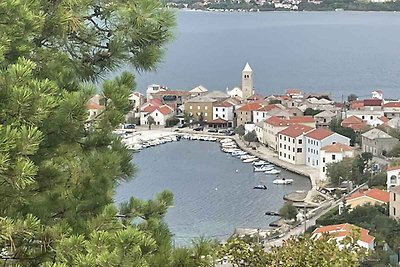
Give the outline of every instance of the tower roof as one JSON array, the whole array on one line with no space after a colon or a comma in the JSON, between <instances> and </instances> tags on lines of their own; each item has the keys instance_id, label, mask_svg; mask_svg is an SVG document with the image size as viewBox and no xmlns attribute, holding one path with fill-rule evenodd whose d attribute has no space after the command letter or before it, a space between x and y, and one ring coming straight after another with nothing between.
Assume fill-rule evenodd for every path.
<instances>
[{"instance_id":1,"label":"tower roof","mask_svg":"<svg viewBox=\"0 0 400 267\"><path fill-rule=\"evenodd\" d=\"M251 72L252 70L248 62L247 62L243 70L244 71L246 71Z\"/></svg>"}]
</instances>

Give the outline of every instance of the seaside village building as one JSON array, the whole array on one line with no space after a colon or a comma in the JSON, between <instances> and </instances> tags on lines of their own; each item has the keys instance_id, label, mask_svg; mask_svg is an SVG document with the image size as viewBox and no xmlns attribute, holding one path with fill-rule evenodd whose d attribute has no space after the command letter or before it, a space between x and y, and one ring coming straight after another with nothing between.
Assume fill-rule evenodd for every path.
<instances>
[{"instance_id":1,"label":"seaside village building","mask_svg":"<svg viewBox=\"0 0 400 267\"><path fill-rule=\"evenodd\" d=\"M362 134L361 136L362 152L367 152L371 153L375 156L380 156L384 155L391 150L399 143L398 139L393 137L381 130L374 128L376 129L371 129L371 130Z\"/></svg>"},{"instance_id":2,"label":"seaside village building","mask_svg":"<svg viewBox=\"0 0 400 267\"><path fill-rule=\"evenodd\" d=\"M371 189L363 190L361 190L346 197L346 203L348 210L351 210L358 206L369 205L384 205L389 203L389 192L375 188ZM339 208L339 214L341 214L344 205L340 205Z\"/></svg>"},{"instance_id":3,"label":"seaside village building","mask_svg":"<svg viewBox=\"0 0 400 267\"><path fill-rule=\"evenodd\" d=\"M389 187L389 216L397 220L399 220L400 218L400 186Z\"/></svg>"},{"instance_id":4,"label":"seaside village building","mask_svg":"<svg viewBox=\"0 0 400 267\"><path fill-rule=\"evenodd\" d=\"M305 135L306 151L306 165L316 168L320 168L321 163L321 149L326 146L338 143L349 145L350 139L337 133L335 133L327 129L323 128L319 128L310 132Z\"/></svg>"},{"instance_id":5,"label":"seaside village building","mask_svg":"<svg viewBox=\"0 0 400 267\"><path fill-rule=\"evenodd\" d=\"M194 120L198 120L202 115L204 121L206 122L214 120L213 119L213 104L219 102L215 99L211 98L206 95L202 95L204 96L198 96L190 99L186 101L184 107L185 112L191 116L193 116Z\"/></svg>"},{"instance_id":6,"label":"seaside village building","mask_svg":"<svg viewBox=\"0 0 400 267\"><path fill-rule=\"evenodd\" d=\"M313 231L312 236L313 239L317 240L323 237L323 235L329 235L331 240L332 239L336 240L338 248L342 248L345 246L341 243L347 236L351 236L353 234L359 234L359 238L356 243L361 247L370 250L374 250L375 244L375 237L370 235L369 234L369 230L350 224L346 223L344 224L330 225L317 228Z\"/></svg>"},{"instance_id":7,"label":"seaside village building","mask_svg":"<svg viewBox=\"0 0 400 267\"><path fill-rule=\"evenodd\" d=\"M215 125L217 129L219 124L224 125L225 123L227 127L234 127L234 117L235 119L234 112L234 106L235 106L232 102L228 100L224 100L215 104L213 107L213 119L210 123Z\"/></svg>"},{"instance_id":8,"label":"seaside village building","mask_svg":"<svg viewBox=\"0 0 400 267\"><path fill-rule=\"evenodd\" d=\"M354 157L354 148L348 145L340 143L336 143L334 144L328 145L321 148L319 160L320 164L319 171L319 177L321 181L326 181L327 179L326 172L326 168L327 164L342 161L344 158L349 157Z\"/></svg>"},{"instance_id":9,"label":"seaside village building","mask_svg":"<svg viewBox=\"0 0 400 267\"><path fill-rule=\"evenodd\" d=\"M386 185L387 183L387 189L389 189L400 185L400 166L389 166L387 169L387 180Z\"/></svg>"}]
</instances>

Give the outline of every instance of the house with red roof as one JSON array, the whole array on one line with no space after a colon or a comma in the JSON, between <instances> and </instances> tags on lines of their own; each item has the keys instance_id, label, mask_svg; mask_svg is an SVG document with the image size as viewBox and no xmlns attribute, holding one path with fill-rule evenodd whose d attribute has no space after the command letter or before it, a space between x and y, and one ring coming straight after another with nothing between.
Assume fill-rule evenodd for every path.
<instances>
[{"instance_id":1,"label":"house with red roof","mask_svg":"<svg viewBox=\"0 0 400 267\"><path fill-rule=\"evenodd\" d=\"M306 165L319 169L321 165L321 149L326 146L338 143L349 145L351 140L349 138L334 132L328 129L324 128L318 128L310 132L305 135L306 155Z\"/></svg>"},{"instance_id":2,"label":"house with red roof","mask_svg":"<svg viewBox=\"0 0 400 267\"><path fill-rule=\"evenodd\" d=\"M240 107L236 110L237 120L237 125L243 125L247 123L252 123L253 121L253 111L255 111L263 107L264 106L260 103L256 102L252 102L245 104Z\"/></svg>"},{"instance_id":3,"label":"house with red roof","mask_svg":"<svg viewBox=\"0 0 400 267\"><path fill-rule=\"evenodd\" d=\"M279 159L297 165L305 165L305 148L304 135L311 131L315 129L309 126L298 124L294 124L278 132L278 151L277 149Z\"/></svg>"},{"instance_id":4,"label":"house with red roof","mask_svg":"<svg viewBox=\"0 0 400 267\"><path fill-rule=\"evenodd\" d=\"M151 94L152 99L157 99L161 100L162 103L174 108L177 115L181 115L183 112L183 108L179 108L188 100L192 97L192 93L188 91L184 90L161 90Z\"/></svg>"},{"instance_id":5,"label":"house with red roof","mask_svg":"<svg viewBox=\"0 0 400 267\"><path fill-rule=\"evenodd\" d=\"M354 131L359 132L367 127L369 125L365 122L367 121L362 120L362 119L355 116L351 116L347 118L346 118L341 122L341 126L347 128L352 128Z\"/></svg>"},{"instance_id":6,"label":"house with red roof","mask_svg":"<svg viewBox=\"0 0 400 267\"><path fill-rule=\"evenodd\" d=\"M383 100L379 99L364 99L362 100L358 100L351 102L351 110L370 110L368 111L377 110L382 110L382 108Z\"/></svg>"},{"instance_id":7,"label":"house with red roof","mask_svg":"<svg viewBox=\"0 0 400 267\"><path fill-rule=\"evenodd\" d=\"M88 120L91 120L97 117L103 111L105 107L102 105L96 102L91 102L89 101L86 106L88 113Z\"/></svg>"},{"instance_id":8,"label":"house with red roof","mask_svg":"<svg viewBox=\"0 0 400 267\"><path fill-rule=\"evenodd\" d=\"M285 108L280 104L266 104L268 105L263 105L259 108L256 110L254 110L252 115L253 119L253 123L257 123L265 120L270 117L269 114L272 110L276 109L280 110L284 110Z\"/></svg>"},{"instance_id":9,"label":"house with red roof","mask_svg":"<svg viewBox=\"0 0 400 267\"><path fill-rule=\"evenodd\" d=\"M141 115L141 125L147 125L150 115L154 120L154 124L157 125L164 126L166 125L166 121L174 116L174 109L171 107L167 105L162 105L160 106L148 106L142 110Z\"/></svg>"},{"instance_id":10,"label":"house with red roof","mask_svg":"<svg viewBox=\"0 0 400 267\"><path fill-rule=\"evenodd\" d=\"M275 116L271 116L271 117L265 120L263 130L264 130L263 135L263 143L278 152L278 133L288 127L294 124L298 124L307 126L315 128L315 119L311 116L299 116L295 117L283 118Z\"/></svg>"},{"instance_id":11,"label":"house with red roof","mask_svg":"<svg viewBox=\"0 0 400 267\"><path fill-rule=\"evenodd\" d=\"M320 173L319 177L321 181L325 181L327 180L326 169L327 164L342 161L344 158L349 157L354 157L354 148L348 145L340 143L337 143L333 144L327 145L321 148L320 152L319 163L320 163L319 168L319 173Z\"/></svg>"},{"instance_id":12,"label":"house with red roof","mask_svg":"<svg viewBox=\"0 0 400 267\"><path fill-rule=\"evenodd\" d=\"M233 127L234 125L234 104L227 100L225 100L214 104L213 107L213 120L209 123L211 123L215 126L222 125L227 125L224 127Z\"/></svg>"},{"instance_id":13,"label":"house with red roof","mask_svg":"<svg viewBox=\"0 0 400 267\"><path fill-rule=\"evenodd\" d=\"M400 102L398 101L393 101L391 102L386 102L383 106L383 108L384 116L390 119L395 118L396 118L400 117Z\"/></svg>"},{"instance_id":14,"label":"house with red roof","mask_svg":"<svg viewBox=\"0 0 400 267\"><path fill-rule=\"evenodd\" d=\"M357 237L357 241L356 242L359 246L368 250L374 250L375 244L375 237L370 235L369 234L369 230L347 223L342 224L323 226L315 229L312 234L312 238L316 240L324 238L325 236L330 240L336 240L337 244L339 248L343 248L344 246L343 242L346 237L352 238Z\"/></svg>"},{"instance_id":15,"label":"house with red roof","mask_svg":"<svg viewBox=\"0 0 400 267\"><path fill-rule=\"evenodd\" d=\"M383 110L372 110L366 109L364 110L350 110L346 112L346 118L348 118L354 116L364 121L369 125L373 127L375 127L381 124L383 124L384 123L378 119L385 115Z\"/></svg>"},{"instance_id":16,"label":"house with red roof","mask_svg":"<svg viewBox=\"0 0 400 267\"><path fill-rule=\"evenodd\" d=\"M376 188L371 188L373 189L361 190L359 191L354 193L347 197L346 198L346 205L347 203L349 210L353 209L358 206L367 205L367 204L374 205L378 204L379 205L388 204L389 202L389 197L390 195L388 191L381 190ZM342 206L340 206L339 209L339 213L341 212Z\"/></svg>"}]
</instances>

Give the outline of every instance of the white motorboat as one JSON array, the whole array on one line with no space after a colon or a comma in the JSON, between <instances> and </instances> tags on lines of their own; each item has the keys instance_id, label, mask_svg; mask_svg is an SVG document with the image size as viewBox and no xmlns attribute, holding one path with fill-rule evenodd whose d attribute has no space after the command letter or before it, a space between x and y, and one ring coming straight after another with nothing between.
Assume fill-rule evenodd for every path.
<instances>
[{"instance_id":1,"label":"white motorboat","mask_svg":"<svg viewBox=\"0 0 400 267\"><path fill-rule=\"evenodd\" d=\"M266 190L267 188L267 186L265 185L256 185L258 186L254 186L253 189L259 189Z\"/></svg>"},{"instance_id":2,"label":"white motorboat","mask_svg":"<svg viewBox=\"0 0 400 267\"><path fill-rule=\"evenodd\" d=\"M244 155L240 157L241 160L250 159L255 159L258 157L251 155Z\"/></svg>"},{"instance_id":3,"label":"white motorboat","mask_svg":"<svg viewBox=\"0 0 400 267\"><path fill-rule=\"evenodd\" d=\"M247 158L249 159L245 159L244 158L243 163L250 163L255 161L259 159L257 158Z\"/></svg>"},{"instance_id":4,"label":"white motorboat","mask_svg":"<svg viewBox=\"0 0 400 267\"><path fill-rule=\"evenodd\" d=\"M278 174L282 171L275 169L271 169L273 170L265 171L265 174Z\"/></svg>"},{"instance_id":5,"label":"white motorboat","mask_svg":"<svg viewBox=\"0 0 400 267\"><path fill-rule=\"evenodd\" d=\"M239 156L237 157L242 156L247 154L247 152L241 151L236 151L238 152L234 152L233 151L232 156Z\"/></svg>"},{"instance_id":6,"label":"white motorboat","mask_svg":"<svg viewBox=\"0 0 400 267\"><path fill-rule=\"evenodd\" d=\"M271 166L263 166L259 167L254 167L254 172L263 172L268 171L273 169L273 167Z\"/></svg>"},{"instance_id":7,"label":"white motorboat","mask_svg":"<svg viewBox=\"0 0 400 267\"><path fill-rule=\"evenodd\" d=\"M261 166L269 164L269 162L262 160L257 161L253 162L253 165L256 166Z\"/></svg>"},{"instance_id":8,"label":"white motorboat","mask_svg":"<svg viewBox=\"0 0 400 267\"><path fill-rule=\"evenodd\" d=\"M234 141L230 138L225 138L221 140L220 139L220 143L229 143L233 142L234 144Z\"/></svg>"},{"instance_id":9,"label":"white motorboat","mask_svg":"<svg viewBox=\"0 0 400 267\"><path fill-rule=\"evenodd\" d=\"M278 184L285 185L292 184L293 180L294 179L288 179L283 178L279 179L275 179L273 182L274 184Z\"/></svg>"},{"instance_id":10,"label":"white motorboat","mask_svg":"<svg viewBox=\"0 0 400 267\"><path fill-rule=\"evenodd\" d=\"M234 148L222 148L221 150L226 153L232 153L240 151L240 149Z\"/></svg>"}]
</instances>

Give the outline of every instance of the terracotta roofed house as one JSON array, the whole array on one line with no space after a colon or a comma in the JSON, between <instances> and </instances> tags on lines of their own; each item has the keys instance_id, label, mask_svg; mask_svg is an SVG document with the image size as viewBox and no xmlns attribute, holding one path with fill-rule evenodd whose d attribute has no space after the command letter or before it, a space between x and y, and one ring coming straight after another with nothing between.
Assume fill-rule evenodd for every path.
<instances>
[{"instance_id":1,"label":"terracotta roofed house","mask_svg":"<svg viewBox=\"0 0 400 267\"><path fill-rule=\"evenodd\" d=\"M259 108L256 110L252 111L253 113L252 115L253 119L253 123L257 123L265 120L270 116L268 116L270 111L275 110L273 109L283 110L284 108L282 105L278 104L270 104L266 105L263 105Z\"/></svg>"},{"instance_id":2,"label":"terracotta roofed house","mask_svg":"<svg viewBox=\"0 0 400 267\"><path fill-rule=\"evenodd\" d=\"M355 131L358 132L367 127L367 123L363 120L362 119L355 116L351 116L347 118L346 118L341 122L341 126L347 128L351 128Z\"/></svg>"},{"instance_id":3,"label":"terracotta roofed house","mask_svg":"<svg viewBox=\"0 0 400 267\"><path fill-rule=\"evenodd\" d=\"M374 250L374 245L375 247L374 241L376 237L369 235L369 230L347 223L344 224L330 225L317 228L313 231L312 237L316 240L321 239L324 235L328 235L335 239L339 248L343 247L342 240L347 236L355 235L359 235L357 242L358 245L368 250Z\"/></svg>"},{"instance_id":4,"label":"terracotta roofed house","mask_svg":"<svg viewBox=\"0 0 400 267\"><path fill-rule=\"evenodd\" d=\"M387 188L389 189L393 187L398 186L400 185L400 166L389 166L387 169Z\"/></svg>"},{"instance_id":5,"label":"terracotta roofed house","mask_svg":"<svg viewBox=\"0 0 400 267\"><path fill-rule=\"evenodd\" d=\"M236 111L237 119L237 125L243 125L247 123L252 123L253 121L253 111L255 111L259 109L264 106L260 103L256 103L252 102L251 103L245 104L237 109Z\"/></svg>"},{"instance_id":6,"label":"terracotta roofed house","mask_svg":"<svg viewBox=\"0 0 400 267\"><path fill-rule=\"evenodd\" d=\"M264 138L263 143L267 145L271 148L277 151L278 149L278 132L279 132L289 126L295 124L299 124L315 128L315 119L311 116L300 116L296 117L282 118L273 116L264 121L264 135L263 133Z\"/></svg>"},{"instance_id":7,"label":"terracotta roofed house","mask_svg":"<svg viewBox=\"0 0 400 267\"><path fill-rule=\"evenodd\" d=\"M213 120L215 123L217 119L221 119L225 121L225 124L229 127L233 127L234 125L234 105L230 102L227 100L225 100L214 104L213 109ZM222 121L218 121L221 122L222 124Z\"/></svg>"},{"instance_id":8,"label":"terracotta roofed house","mask_svg":"<svg viewBox=\"0 0 400 267\"><path fill-rule=\"evenodd\" d=\"M327 179L326 172L326 168L327 164L341 161L345 158L348 157L354 157L354 148L342 143L337 143L333 144L327 145L321 148L319 160L320 164L319 171L320 169L320 174L319 176L320 180L324 181Z\"/></svg>"},{"instance_id":9,"label":"terracotta roofed house","mask_svg":"<svg viewBox=\"0 0 400 267\"><path fill-rule=\"evenodd\" d=\"M305 138L306 146L306 165L316 168L320 168L321 163L321 151L322 147L333 144L340 143L347 145L351 142L349 138L324 128L318 128L306 134Z\"/></svg>"},{"instance_id":10,"label":"terracotta roofed house","mask_svg":"<svg viewBox=\"0 0 400 267\"><path fill-rule=\"evenodd\" d=\"M364 190L356 192L346 198L346 202L350 209L353 209L358 206L369 204L373 205L378 204L388 204L389 202L389 192L375 188L372 189ZM342 206L339 207L339 213L342 207Z\"/></svg>"},{"instance_id":11,"label":"terracotta roofed house","mask_svg":"<svg viewBox=\"0 0 400 267\"><path fill-rule=\"evenodd\" d=\"M392 150L399 142L399 140L398 139L391 136L383 131L379 129L375 128L376 129L371 129L371 130L362 134L361 136L362 152L367 152L371 153L375 156L381 156Z\"/></svg>"},{"instance_id":12,"label":"terracotta roofed house","mask_svg":"<svg viewBox=\"0 0 400 267\"><path fill-rule=\"evenodd\" d=\"M278 133L278 156L281 160L297 165L305 164L305 149L304 134L310 132L315 128L309 126L297 124L293 124L285 129Z\"/></svg>"},{"instance_id":13,"label":"terracotta roofed house","mask_svg":"<svg viewBox=\"0 0 400 267\"><path fill-rule=\"evenodd\" d=\"M383 111L385 116L390 119L397 117L400 117L400 102L388 102L383 105Z\"/></svg>"}]
</instances>

